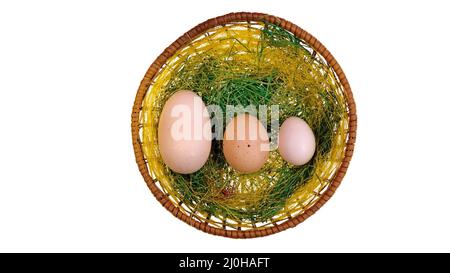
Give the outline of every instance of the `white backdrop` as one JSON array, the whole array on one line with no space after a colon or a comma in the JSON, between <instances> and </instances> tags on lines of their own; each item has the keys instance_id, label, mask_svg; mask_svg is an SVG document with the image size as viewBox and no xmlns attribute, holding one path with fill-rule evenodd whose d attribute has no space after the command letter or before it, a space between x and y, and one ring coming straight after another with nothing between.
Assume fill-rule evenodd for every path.
<instances>
[{"instance_id":1,"label":"white backdrop","mask_svg":"<svg viewBox=\"0 0 450 273\"><path fill-rule=\"evenodd\" d=\"M259 0L235 1L227 0L200 1L0 1L0 251L56 251L223 252L247 252L450 251L450 180L448 174L450 129L449 124L450 87L449 80L450 46L448 6L446 1L266 1ZM160 52L181 34L202 21L233 11L260 11L283 17L308 30L326 45L343 67L353 89L358 111L358 133L355 153L346 177L335 195L318 213L296 228L268 237L249 240L234 240L205 234L185 224L166 211L149 192L136 166L131 143L130 114L136 91L147 68Z\"/></svg>"}]
</instances>

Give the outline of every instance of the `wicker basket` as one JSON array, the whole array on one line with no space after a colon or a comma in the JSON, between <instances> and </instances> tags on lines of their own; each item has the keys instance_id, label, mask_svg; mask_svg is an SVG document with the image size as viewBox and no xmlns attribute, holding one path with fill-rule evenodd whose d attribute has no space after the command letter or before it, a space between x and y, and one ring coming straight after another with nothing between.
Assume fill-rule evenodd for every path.
<instances>
[{"instance_id":1,"label":"wicker basket","mask_svg":"<svg viewBox=\"0 0 450 273\"><path fill-rule=\"evenodd\" d=\"M163 206L175 216L190 225L207 233L234 238L251 238L264 236L276 233L295 226L302 222L317 211L334 193L344 177L353 153L357 125L356 108L350 86L342 69L328 50L314 37L306 31L286 20L266 14L257 13L240 12L225 15L208 20L194 27L171 44L152 64L145 75L137 92L132 114L132 139L136 160L140 171L151 192ZM306 202L296 207L295 213L286 214L265 224L255 223L246 226L240 223L231 224L224 220L212 219L209 215L205 216L191 208L187 207L170 193L155 177L152 172L152 167L147 160L141 144L142 132L142 105L149 88L155 84L155 79L162 69L167 65L167 61L178 52L212 29L240 22L267 22L281 27L294 35L312 48L315 54L319 55L334 72L342 87L346 105L346 125L342 157L331 178L312 193L311 198Z\"/></svg>"}]
</instances>

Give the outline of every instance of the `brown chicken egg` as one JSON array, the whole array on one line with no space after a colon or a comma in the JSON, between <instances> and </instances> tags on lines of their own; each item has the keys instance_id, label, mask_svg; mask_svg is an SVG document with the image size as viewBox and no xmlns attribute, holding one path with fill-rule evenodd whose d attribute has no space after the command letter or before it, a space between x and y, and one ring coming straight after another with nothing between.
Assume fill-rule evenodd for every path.
<instances>
[{"instance_id":1,"label":"brown chicken egg","mask_svg":"<svg viewBox=\"0 0 450 273\"><path fill-rule=\"evenodd\" d=\"M252 173L260 170L267 160L269 155L269 140L266 128L264 126L255 116L248 114L240 114L231 120L226 127L223 142L223 150L225 158L232 167L239 172L244 173Z\"/></svg>"}]
</instances>

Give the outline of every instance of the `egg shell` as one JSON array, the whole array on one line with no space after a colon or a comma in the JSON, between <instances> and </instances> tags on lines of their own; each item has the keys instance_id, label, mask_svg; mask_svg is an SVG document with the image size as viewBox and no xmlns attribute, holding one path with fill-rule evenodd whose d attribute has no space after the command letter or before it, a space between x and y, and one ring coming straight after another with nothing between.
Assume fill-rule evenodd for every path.
<instances>
[{"instance_id":1,"label":"egg shell","mask_svg":"<svg viewBox=\"0 0 450 273\"><path fill-rule=\"evenodd\" d=\"M210 154L212 134L211 131L211 124L208 112L201 98L193 92L188 90L181 90L172 95L165 104L161 113L158 126L158 145L161 156L164 162L169 168L175 172L183 174L188 174L198 171L206 162Z\"/></svg>"},{"instance_id":2,"label":"egg shell","mask_svg":"<svg viewBox=\"0 0 450 273\"><path fill-rule=\"evenodd\" d=\"M266 128L264 126L256 117L248 114L240 114L232 119L228 124L225 130L223 142L223 152L226 160L236 171L243 173L252 173L260 170L267 160L269 155L269 140Z\"/></svg>"},{"instance_id":3,"label":"egg shell","mask_svg":"<svg viewBox=\"0 0 450 273\"><path fill-rule=\"evenodd\" d=\"M309 126L303 119L296 117L288 117L283 123L280 129L279 134L279 142L278 149L280 154L283 159L290 163L294 165L303 165L310 161L313 156L315 152L316 146L315 137L313 132Z\"/></svg>"}]
</instances>

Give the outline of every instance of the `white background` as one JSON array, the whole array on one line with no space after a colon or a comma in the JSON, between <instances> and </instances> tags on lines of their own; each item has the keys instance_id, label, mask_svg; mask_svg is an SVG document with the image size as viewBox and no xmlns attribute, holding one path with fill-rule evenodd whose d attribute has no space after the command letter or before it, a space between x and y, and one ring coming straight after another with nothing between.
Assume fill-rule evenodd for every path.
<instances>
[{"instance_id":1,"label":"white background","mask_svg":"<svg viewBox=\"0 0 450 273\"><path fill-rule=\"evenodd\" d=\"M186 1L1 1L0 6L0 251L32 251L183 252L307 252L450 251L450 183L449 174L450 62L449 7L445 1L273 1L194 0ZM297 227L268 237L249 240L235 240L208 235L187 225L167 212L150 193L136 166L131 143L130 116L136 90L147 68L162 50L183 33L201 21L233 11L260 11L283 17L308 30L326 45L343 67L353 89L358 111L358 133L355 154L345 179L335 195L318 213Z\"/></svg>"}]
</instances>

